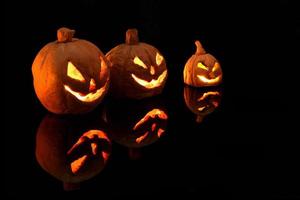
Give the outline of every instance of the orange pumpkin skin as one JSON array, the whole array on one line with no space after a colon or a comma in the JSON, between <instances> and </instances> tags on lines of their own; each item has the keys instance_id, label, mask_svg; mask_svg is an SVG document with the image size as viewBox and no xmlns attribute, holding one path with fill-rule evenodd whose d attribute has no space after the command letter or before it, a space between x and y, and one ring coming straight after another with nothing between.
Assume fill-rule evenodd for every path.
<instances>
[{"instance_id":1,"label":"orange pumpkin skin","mask_svg":"<svg viewBox=\"0 0 300 200\"><path fill-rule=\"evenodd\" d=\"M111 139L117 143L129 148L140 148L151 144L159 140L165 133L167 126L168 119L168 115L165 107L163 102L159 99L155 97L150 98L142 100L138 102L136 101L121 101L112 101L108 102L105 106L105 117L104 121L107 123L107 127L109 131Z\"/></svg>"},{"instance_id":2,"label":"orange pumpkin skin","mask_svg":"<svg viewBox=\"0 0 300 200\"><path fill-rule=\"evenodd\" d=\"M208 89L196 88L191 87L189 86L185 86L184 89L184 97L185 103L189 110L195 114L196 114L197 118L196 117L196 122L201 123L205 116L206 116L210 114L215 111L216 108L220 106L222 96L222 92L220 88L216 88L216 87Z\"/></svg>"},{"instance_id":3,"label":"orange pumpkin skin","mask_svg":"<svg viewBox=\"0 0 300 200\"><path fill-rule=\"evenodd\" d=\"M82 119L75 120L73 119L62 118L52 115L47 115L41 123L38 129L36 137L36 158L40 166L47 172L56 178L66 183L79 183L95 176L103 170L111 153L111 144L105 132L96 129L92 130L82 127L81 126ZM96 145L97 143L97 148L93 150L91 147Z\"/></svg>"},{"instance_id":4,"label":"orange pumpkin skin","mask_svg":"<svg viewBox=\"0 0 300 200\"><path fill-rule=\"evenodd\" d=\"M70 114L85 113L90 111L96 107L102 100L108 90L109 82L109 71L106 60L102 52L92 43L84 40L73 38L74 31L66 28L62 28L57 31L58 40L50 43L43 47L37 55L32 65L33 80L35 92L42 105L51 112L58 114ZM76 72L74 76L74 71Z\"/></svg>"},{"instance_id":5,"label":"orange pumpkin skin","mask_svg":"<svg viewBox=\"0 0 300 200\"><path fill-rule=\"evenodd\" d=\"M199 41L196 41L195 43L197 47L196 53L190 57L185 65L183 73L184 83L191 86L195 87L216 86L220 84L222 82L223 76L222 70L220 65L216 58L210 54L207 54L206 52Z\"/></svg>"},{"instance_id":6,"label":"orange pumpkin skin","mask_svg":"<svg viewBox=\"0 0 300 200\"><path fill-rule=\"evenodd\" d=\"M111 65L110 69L111 73L111 83L110 92L114 97L123 98L140 99L160 94L164 87L167 77L167 69L165 60L160 52L154 47L148 44L139 42L137 29L129 29L126 33L126 43L117 46L111 50L106 55L107 59L110 61ZM144 82L141 84L138 82Z\"/></svg>"}]
</instances>

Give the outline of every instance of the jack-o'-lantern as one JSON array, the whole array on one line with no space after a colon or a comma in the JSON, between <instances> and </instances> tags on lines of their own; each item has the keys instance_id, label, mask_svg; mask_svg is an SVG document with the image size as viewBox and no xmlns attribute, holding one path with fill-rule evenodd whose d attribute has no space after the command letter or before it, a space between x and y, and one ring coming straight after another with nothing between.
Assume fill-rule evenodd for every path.
<instances>
[{"instance_id":1,"label":"jack-o'-lantern","mask_svg":"<svg viewBox=\"0 0 300 200\"><path fill-rule=\"evenodd\" d=\"M161 99L155 97L153 98L141 100L139 102L133 101L121 101L112 101L108 102L105 106L105 111L103 117L108 126L107 126L112 140L130 149L129 156L134 157L133 152L135 155L139 152L135 151L139 148L147 146L155 142L165 134L166 129L167 125L168 117L166 110Z\"/></svg>"},{"instance_id":2,"label":"jack-o'-lantern","mask_svg":"<svg viewBox=\"0 0 300 200\"><path fill-rule=\"evenodd\" d=\"M196 87L213 86L219 85L222 81L222 70L220 65L216 58L210 54L206 53L201 44L199 41L195 42L197 48L195 54L190 57L185 65L183 73L184 81L185 84Z\"/></svg>"},{"instance_id":3,"label":"jack-o'-lantern","mask_svg":"<svg viewBox=\"0 0 300 200\"><path fill-rule=\"evenodd\" d=\"M57 32L57 41L52 42L43 47L37 55L33 63L32 68L34 87L36 94L38 98L45 108L54 113L59 114L70 114L84 113L92 110L101 102L108 89L109 83L109 69L107 65L106 59L102 52L93 44L85 40L73 38L74 32L76 31L65 28L60 28Z\"/></svg>"},{"instance_id":4,"label":"jack-o'-lantern","mask_svg":"<svg viewBox=\"0 0 300 200\"><path fill-rule=\"evenodd\" d=\"M111 63L110 72L111 70L111 86L110 90L113 96L120 98L125 98L140 99L156 95L161 93L164 87L167 77L167 69L165 60L161 53L154 47L148 44L139 42L138 33L137 29L129 29L126 33L126 43L117 46L107 53L106 56Z\"/></svg>"},{"instance_id":5,"label":"jack-o'-lantern","mask_svg":"<svg viewBox=\"0 0 300 200\"><path fill-rule=\"evenodd\" d=\"M52 115L47 115L41 123L38 129L36 137L36 158L41 167L47 172L56 178L64 182L66 186L72 186L73 183L79 183L93 177L102 171L107 162L111 152L111 143L105 132L93 126L84 124L82 119L64 118Z\"/></svg>"},{"instance_id":6,"label":"jack-o'-lantern","mask_svg":"<svg viewBox=\"0 0 300 200\"><path fill-rule=\"evenodd\" d=\"M184 97L185 103L189 110L193 112L197 117L195 121L199 123L202 122L203 118L208 115L215 111L216 108L219 107L221 101L222 95L221 89L219 88L206 89L200 88L193 88L185 85L184 90Z\"/></svg>"}]
</instances>

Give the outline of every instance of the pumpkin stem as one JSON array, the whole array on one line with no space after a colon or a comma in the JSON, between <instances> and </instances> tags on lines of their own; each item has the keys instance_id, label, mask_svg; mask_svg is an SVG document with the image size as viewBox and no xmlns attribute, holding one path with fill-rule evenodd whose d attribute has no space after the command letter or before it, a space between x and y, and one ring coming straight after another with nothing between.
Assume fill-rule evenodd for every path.
<instances>
[{"instance_id":1,"label":"pumpkin stem","mask_svg":"<svg viewBox=\"0 0 300 200\"><path fill-rule=\"evenodd\" d=\"M197 115L196 118L196 123L201 123L203 121L204 117L205 116L199 115Z\"/></svg>"},{"instance_id":2,"label":"pumpkin stem","mask_svg":"<svg viewBox=\"0 0 300 200\"><path fill-rule=\"evenodd\" d=\"M142 155L140 151L137 149L133 148L129 148L129 158L132 160L136 160L140 159Z\"/></svg>"},{"instance_id":3,"label":"pumpkin stem","mask_svg":"<svg viewBox=\"0 0 300 200\"><path fill-rule=\"evenodd\" d=\"M131 45L135 45L139 43L138 32L138 30L136 29L128 29L126 32L126 41L125 39L126 44Z\"/></svg>"},{"instance_id":4,"label":"pumpkin stem","mask_svg":"<svg viewBox=\"0 0 300 200\"><path fill-rule=\"evenodd\" d=\"M75 33L75 30L68 29L68 28L63 27L57 30L57 38L58 42L71 42L73 37Z\"/></svg>"},{"instance_id":5,"label":"pumpkin stem","mask_svg":"<svg viewBox=\"0 0 300 200\"><path fill-rule=\"evenodd\" d=\"M195 41L196 48L197 47L195 55L196 54L197 55L206 54L206 52L202 46L203 45L199 42L201 41L196 40L198 41Z\"/></svg>"},{"instance_id":6,"label":"pumpkin stem","mask_svg":"<svg viewBox=\"0 0 300 200\"><path fill-rule=\"evenodd\" d=\"M71 191L80 189L80 184L78 183L71 183L63 182L63 187L65 191Z\"/></svg>"}]
</instances>

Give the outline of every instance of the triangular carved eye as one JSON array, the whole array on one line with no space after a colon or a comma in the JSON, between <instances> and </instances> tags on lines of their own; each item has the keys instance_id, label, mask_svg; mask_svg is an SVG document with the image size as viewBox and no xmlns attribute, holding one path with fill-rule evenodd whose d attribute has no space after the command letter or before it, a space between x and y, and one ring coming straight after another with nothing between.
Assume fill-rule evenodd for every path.
<instances>
[{"instance_id":1,"label":"triangular carved eye","mask_svg":"<svg viewBox=\"0 0 300 200\"><path fill-rule=\"evenodd\" d=\"M68 76L73 79L78 80L82 82L85 82L85 79L76 67L69 61L68 63L67 72L67 76Z\"/></svg>"},{"instance_id":2,"label":"triangular carved eye","mask_svg":"<svg viewBox=\"0 0 300 200\"><path fill-rule=\"evenodd\" d=\"M200 62L197 64L197 67L205 70L208 71L208 67L207 67Z\"/></svg>"},{"instance_id":3,"label":"triangular carved eye","mask_svg":"<svg viewBox=\"0 0 300 200\"><path fill-rule=\"evenodd\" d=\"M147 67L141 59L140 61L140 58L136 56L135 55L133 62L137 65L138 65L144 68L145 69L147 69Z\"/></svg>"},{"instance_id":4,"label":"triangular carved eye","mask_svg":"<svg viewBox=\"0 0 300 200\"><path fill-rule=\"evenodd\" d=\"M162 57L159 53L156 53L156 64L159 65L161 64L164 58L163 59L163 55Z\"/></svg>"},{"instance_id":5,"label":"triangular carved eye","mask_svg":"<svg viewBox=\"0 0 300 200\"><path fill-rule=\"evenodd\" d=\"M217 71L220 67L220 64L217 62L216 61L212 70L212 72L213 72Z\"/></svg>"}]
</instances>

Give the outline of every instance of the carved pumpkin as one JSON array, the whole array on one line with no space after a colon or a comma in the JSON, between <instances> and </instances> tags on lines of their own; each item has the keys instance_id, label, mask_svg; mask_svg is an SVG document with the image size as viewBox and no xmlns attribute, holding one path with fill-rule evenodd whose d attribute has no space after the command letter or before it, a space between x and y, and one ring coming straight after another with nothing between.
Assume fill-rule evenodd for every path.
<instances>
[{"instance_id":1,"label":"carved pumpkin","mask_svg":"<svg viewBox=\"0 0 300 200\"><path fill-rule=\"evenodd\" d=\"M131 148L138 148L146 146L151 144L158 140L161 136L165 134L168 118L168 116L163 105L162 104L161 99L151 98L150 99L144 100L137 102L125 102L111 101L106 104L105 111L104 120L108 125L109 132L112 139L116 142L124 146Z\"/></svg>"},{"instance_id":2,"label":"carved pumpkin","mask_svg":"<svg viewBox=\"0 0 300 200\"><path fill-rule=\"evenodd\" d=\"M126 33L126 43L117 46L110 51L106 55L107 59L111 62L111 91L112 95L116 97L137 99L141 99L147 97L153 96L161 93L164 87L167 77L167 72L166 63L164 58L160 52L154 47L148 44L139 42L138 33L137 29L129 29Z\"/></svg>"},{"instance_id":3,"label":"carved pumpkin","mask_svg":"<svg viewBox=\"0 0 300 200\"><path fill-rule=\"evenodd\" d=\"M63 114L72 113L72 114L88 112L94 108L100 103L108 89L109 81L109 70L107 66L106 60L103 54L95 45L88 41L74 38L73 37L75 31L65 28L60 28L57 32L57 41L50 43L43 47L37 55L33 63L32 68L34 87L37 96L46 109L54 113Z\"/></svg>"},{"instance_id":4,"label":"carved pumpkin","mask_svg":"<svg viewBox=\"0 0 300 200\"><path fill-rule=\"evenodd\" d=\"M222 70L220 65L216 58L211 55L212 54L207 54L206 52L199 41L195 42L197 48L195 54L191 56L185 65L183 74L184 78L184 83L188 85L196 87L213 86L219 85L222 81Z\"/></svg>"},{"instance_id":5,"label":"carved pumpkin","mask_svg":"<svg viewBox=\"0 0 300 200\"><path fill-rule=\"evenodd\" d=\"M193 112L193 113L197 115L196 122L200 123L203 119L206 116L215 111L215 110L220 104L222 95L221 90L217 88L206 90L201 89L197 88L193 88L188 86L184 86L184 97L185 103L189 110Z\"/></svg>"},{"instance_id":6,"label":"carved pumpkin","mask_svg":"<svg viewBox=\"0 0 300 200\"><path fill-rule=\"evenodd\" d=\"M56 178L64 182L67 187L71 183L78 183L89 179L101 172L106 164L111 152L111 143L106 134L106 133L100 130L96 129L85 128L86 125L82 125L82 119L59 118L58 116L48 115L42 121L38 129L36 137L36 157L38 162L43 169Z\"/></svg>"}]
</instances>

